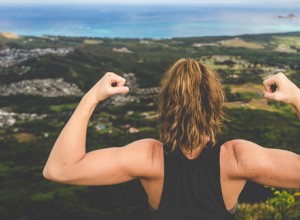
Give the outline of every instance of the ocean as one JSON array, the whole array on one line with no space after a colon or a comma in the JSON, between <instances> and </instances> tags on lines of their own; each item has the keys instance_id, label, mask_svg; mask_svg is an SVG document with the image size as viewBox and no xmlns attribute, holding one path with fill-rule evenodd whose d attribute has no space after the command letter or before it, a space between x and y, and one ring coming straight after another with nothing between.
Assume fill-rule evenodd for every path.
<instances>
[{"instance_id":1,"label":"ocean","mask_svg":"<svg viewBox=\"0 0 300 220\"><path fill-rule=\"evenodd\" d=\"M72 36L106 37L111 38L162 38L206 36L234 35L247 34L270 33L300 31L300 4L296 6L274 7L276 6L244 5L115 5L111 5L65 4L55 5L51 4L29 5L0 4L0 32L13 32L22 35L38 36L47 35ZM297 17L288 17L289 14L293 14ZM278 17L283 15L283 19Z\"/></svg>"}]
</instances>

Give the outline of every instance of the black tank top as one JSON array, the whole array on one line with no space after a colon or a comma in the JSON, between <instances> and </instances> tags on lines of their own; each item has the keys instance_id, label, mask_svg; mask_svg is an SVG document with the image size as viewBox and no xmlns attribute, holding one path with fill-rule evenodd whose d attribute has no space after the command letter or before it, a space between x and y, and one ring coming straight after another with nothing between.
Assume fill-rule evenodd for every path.
<instances>
[{"instance_id":1,"label":"black tank top","mask_svg":"<svg viewBox=\"0 0 300 220\"><path fill-rule=\"evenodd\" d=\"M169 147L164 146L164 181L163 190L159 207L152 214L152 220L234 220L234 214L230 214L226 209L222 196L220 180L220 165L219 160L220 150L220 146L210 147L205 147L196 159L190 160L184 155L178 146L172 153Z\"/></svg>"}]
</instances>

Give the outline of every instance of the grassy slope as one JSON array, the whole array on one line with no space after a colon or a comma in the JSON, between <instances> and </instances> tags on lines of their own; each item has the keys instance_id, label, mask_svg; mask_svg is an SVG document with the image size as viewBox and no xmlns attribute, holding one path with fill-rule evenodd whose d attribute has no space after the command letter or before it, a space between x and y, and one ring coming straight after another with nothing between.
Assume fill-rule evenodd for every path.
<instances>
[{"instance_id":1,"label":"grassy slope","mask_svg":"<svg viewBox=\"0 0 300 220\"><path fill-rule=\"evenodd\" d=\"M218 37L184 38L165 40L150 40L146 43L136 39L88 39L60 37L54 41L48 38L25 37L18 39L6 39L0 36L0 48L22 48L26 49L71 46L76 48L75 52L63 57L48 55L36 59L28 60L16 67L6 70L0 69L0 82L12 82L27 79L61 77L78 85L85 91L107 71L119 73L134 72L141 87L150 87L158 85L162 75L175 60L182 57L190 57L198 59L215 69L221 76L225 85L229 101L227 107L231 119L219 141L222 142L235 138L243 138L254 141L265 146L279 147L300 153L299 148L300 138L299 133L300 125L291 109L285 105L271 104L263 100L260 94L262 79L277 69L283 68L290 77L300 82L300 75L298 63L300 59L300 53L298 45L300 41L300 33L262 35L249 35L239 36L239 47L229 45L236 42L233 37ZM1 130L0 148L0 215L8 219L52 219L57 218L94 219L100 216L113 215L113 219L135 218L142 218L148 215L146 199L139 184L135 182L111 187L67 187L44 181L41 176L42 168L49 152L60 130L69 117L79 98L47 98L24 96L0 98L0 107L17 112L46 113L50 116L43 121L19 122L16 126ZM157 124L154 119L147 120L139 114L143 112L153 112L156 108L142 104L129 104L121 108L99 107L93 119L94 123L98 123L99 118L109 119L114 130L113 134L105 133L101 135L94 129L93 124L89 127L88 144L89 149L124 144L139 138L150 137L158 138L158 132L152 128ZM129 134L120 127L120 124L130 123L144 131L136 134ZM31 70L20 77L17 73L22 66L30 66ZM134 53L114 53L113 48L127 48ZM280 44L295 51L280 52L276 50ZM195 47L194 43L215 43L214 46ZM226 48L219 42L227 40ZM131 116L126 113L130 110L136 112ZM111 114L99 114L100 110ZM263 49L256 45L263 45Z\"/></svg>"}]
</instances>

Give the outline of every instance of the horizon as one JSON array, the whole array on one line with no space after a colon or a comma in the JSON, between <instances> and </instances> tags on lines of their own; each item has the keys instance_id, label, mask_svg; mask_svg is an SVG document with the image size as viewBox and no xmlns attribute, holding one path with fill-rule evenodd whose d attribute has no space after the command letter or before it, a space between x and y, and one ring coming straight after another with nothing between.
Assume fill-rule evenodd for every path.
<instances>
[{"instance_id":1,"label":"horizon","mask_svg":"<svg viewBox=\"0 0 300 220\"><path fill-rule=\"evenodd\" d=\"M96 4L102 5L104 4L108 5L109 4L134 5L173 5L171 4L178 5L235 5L260 5L265 6L271 3L267 0L228 0L224 1L220 0L206 0L202 1L196 0L188 0L183 2L182 0L173 0L169 1L165 0L159 1L161 0L150 0L141 2L137 0L126 0L128 1L120 0L110 0L109 2L106 0L87 0L83 2L79 0L68 0L60 1L56 0L50 1L52 0L47 0L42 2L38 0L2 0L0 5L13 5L18 4L25 5L40 4L38 5L55 4L77 4L81 5ZM277 0L272 2L272 5L275 6L287 7L295 5L300 5L300 2L296 0Z\"/></svg>"}]
</instances>

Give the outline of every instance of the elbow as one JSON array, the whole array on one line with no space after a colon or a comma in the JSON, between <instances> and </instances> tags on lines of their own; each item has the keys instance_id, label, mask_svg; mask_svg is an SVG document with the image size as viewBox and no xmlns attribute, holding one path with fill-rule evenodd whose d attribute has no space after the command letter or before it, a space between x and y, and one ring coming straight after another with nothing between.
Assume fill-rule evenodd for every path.
<instances>
[{"instance_id":1,"label":"elbow","mask_svg":"<svg viewBox=\"0 0 300 220\"><path fill-rule=\"evenodd\" d=\"M67 176L63 170L59 168L55 167L53 167L46 165L43 170L43 174L42 172L44 178L51 181L63 183L67 183L68 181Z\"/></svg>"},{"instance_id":2,"label":"elbow","mask_svg":"<svg viewBox=\"0 0 300 220\"><path fill-rule=\"evenodd\" d=\"M59 180L59 176L55 170L47 165L46 165L43 170L43 174L42 172L44 178L51 181L57 181Z\"/></svg>"},{"instance_id":3,"label":"elbow","mask_svg":"<svg viewBox=\"0 0 300 220\"><path fill-rule=\"evenodd\" d=\"M46 165L43 170L43 174L42 172L44 178L48 180L53 180L54 179L53 176L54 176L52 172L51 173L49 169Z\"/></svg>"}]
</instances>

